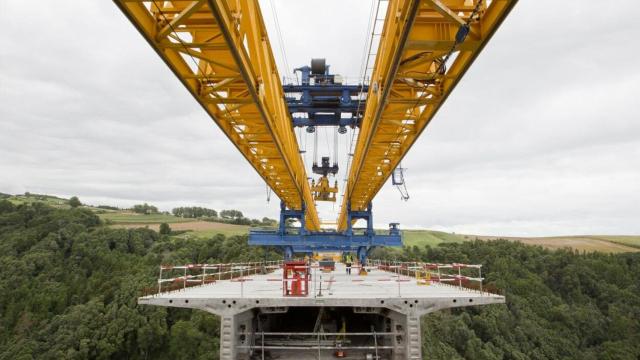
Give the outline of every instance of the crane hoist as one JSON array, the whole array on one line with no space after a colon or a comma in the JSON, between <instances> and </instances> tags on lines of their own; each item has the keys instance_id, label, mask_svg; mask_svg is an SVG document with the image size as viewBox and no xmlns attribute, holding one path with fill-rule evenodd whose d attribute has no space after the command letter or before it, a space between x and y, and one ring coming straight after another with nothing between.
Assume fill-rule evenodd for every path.
<instances>
[{"instance_id":1,"label":"crane hoist","mask_svg":"<svg viewBox=\"0 0 640 360\"><path fill-rule=\"evenodd\" d=\"M296 252L335 251L357 252L360 261L365 262L367 253L376 246L402 246L402 237L397 223L390 223L388 232L375 231L373 227L372 201L515 5L517 0L389 0L370 79L367 84L345 85L339 75L331 74L324 60L315 58L310 65L296 69L302 79L300 84L282 85L258 2L253 0L113 0L116 4L212 119L281 200L280 227L274 231L258 230L250 232L249 243L255 245L283 246L288 257ZM323 159L312 168L320 177L317 181L308 177L294 129L302 126L311 134L324 125L334 127L342 135L348 127L359 129L347 176L336 228L330 230L322 229L315 201L335 198L338 186L330 186L328 177L337 165ZM284 226L290 218L298 220L300 227L292 230ZM364 219L367 227L358 231L353 224Z\"/></svg>"},{"instance_id":2,"label":"crane hoist","mask_svg":"<svg viewBox=\"0 0 640 360\"><path fill-rule=\"evenodd\" d=\"M289 84L283 86L289 111L292 117L294 127L306 127L306 132L314 135L313 159L312 172L321 178L311 180L311 189L314 200L335 202L338 191L338 182L334 179L334 186L330 185L329 175L335 177L339 170L337 159L338 155L338 144L337 135L346 133L348 127L355 128L364 111L358 111L356 102L353 98L362 93L366 87L359 85L343 85L341 75L331 74L325 59L311 59L311 66L305 66L294 69L294 73L301 73L301 79L300 84ZM334 141L333 164L330 156L322 156L319 165L318 158L318 127L329 127L334 128ZM342 114L349 114L349 117L342 118Z\"/></svg>"}]
</instances>

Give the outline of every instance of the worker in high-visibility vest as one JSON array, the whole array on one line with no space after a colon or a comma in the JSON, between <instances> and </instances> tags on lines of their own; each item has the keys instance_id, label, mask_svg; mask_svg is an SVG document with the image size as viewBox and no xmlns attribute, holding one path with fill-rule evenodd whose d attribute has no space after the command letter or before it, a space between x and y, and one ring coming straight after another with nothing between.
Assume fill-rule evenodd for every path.
<instances>
[{"instance_id":1,"label":"worker in high-visibility vest","mask_svg":"<svg viewBox=\"0 0 640 360\"><path fill-rule=\"evenodd\" d=\"M346 272L349 276L351 273L352 259L351 254L347 254L345 257Z\"/></svg>"}]
</instances>

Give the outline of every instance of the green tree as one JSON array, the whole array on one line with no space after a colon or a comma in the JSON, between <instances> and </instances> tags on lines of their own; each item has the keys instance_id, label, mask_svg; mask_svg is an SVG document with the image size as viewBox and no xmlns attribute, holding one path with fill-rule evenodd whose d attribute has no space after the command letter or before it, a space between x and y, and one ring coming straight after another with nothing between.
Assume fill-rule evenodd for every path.
<instances>
[{"instance_id":1,"label":"green tree","mask_svg":"<svg viewBox=\"0 0 640 360\"><path fill-rule=\"evenodd\" d=\"M87 208L58 209L39 202L31 204L16 204L0 199L0 348L0 359L217 359L219 339L219 319L205 312L186 309L140 306L136 302L141 290L157 281L158 264L209 263L251 261L283 258L275 249L249 246L246 235L227 237L219 234L207 239L186 239L178 241L148 229L115 229L102 225L99 218ZM482 263L486 290L504 289L507 303L478 307L458 308L434 312L422 318L423 355L430 359L630 359L639 359L640 352L640 252L615 254L573 252L569 250L552 251L509 241L470 241L462 243L444 243L435 247L414 247L398 250L387 248L378 249L371 257L440 263Z\"/></svg>"},{"instance_id":2,"label":"green tree","mask_svg":"<svg viewBox=\"0 0 640 360\"><path fill-rule=\"evenodd\" d=\"M194 218L209 217L216 218L218 215L215 210L201 207L180 207L172 209L172 215L185 218Z\"/></svg>"},{"instance_id":3,"label":"green tree","mask_svg":"<svg viewBox=\"0 0 640 360\"><path fill-rule=\"evenodd\" d=\"M172 230L171 231L170 225L165 222L164 222L160 224L159 230L159 234L162 235L170 235Z\"/></svg>"},{"instance_id":4,"label":"green tree","mask_svg":"<svg viewBox=\"0 0 640 360\"><path fill-rule=\"evenodd\" d=\"M243 214L241 211L235 210L223 210L220 212L220 216L225 219L228 219L233 220L243 218Z\"/></svg>"},{"instance_id":5,"label":"green tree","mask_svg":"<svg viewBox=\"0 0 640 360\"><path fill-rule=\"evenodd\" d=\"M146 203L142 204L140 204L134 205L132 209L134 213L145 214L157 214L158 212L158 208L152 205L150 205Z\"/></svg>"},{"instance_id":6,"label":"green tree","mask_svg":"<svg viewBox=\"0 0 640 360\"><path fill-rule=\"evenodd\" d=\"M69 199L69 204L72 208L76 208L82 205L82 204L77 196L74 196Z\"/></svg>"}]
</instances>

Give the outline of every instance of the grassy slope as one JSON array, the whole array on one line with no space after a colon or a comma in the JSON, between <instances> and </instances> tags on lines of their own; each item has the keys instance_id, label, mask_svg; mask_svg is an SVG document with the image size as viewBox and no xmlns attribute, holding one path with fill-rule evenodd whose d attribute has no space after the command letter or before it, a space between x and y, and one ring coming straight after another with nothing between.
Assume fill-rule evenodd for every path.
<instances>
[{"instance_id":1,"label":"grassy slope","mask_svg":"<svg viewBox=\"0 0 640 360\"><path fill-rule=\"evenodd\" d=\"M217 234L222 234L226 236L239 235L247 234L249 226L200 221L196 219L178 217L171 215L161 214L143 215L134 213L127 211L120 211L97 214L103 220L108 220L112 222L114 227L124 227L128 228L145 227L158 231L160 223L165 222L171 225L172 230L188 231L175 237L179 239L194 238L210 238Z\"/></svg>"},{"instance_id":2,"label":"grassy slope","mask_svg":"<svg viewBox=\"0 0 640 360\"><path fill-rule=\"evenodd\" d=\"M127 211L112 212L106 212L97 215L103 220L109 220L117 224L123 223L128 224L158 224L163 222L170 223L186 222L195 221L195 219L189 219L163 214L148 214L150 215L138 214Z\"/></svg>"},{"instance_id":3,"label":"grassy slope","mask_svg":"<svg viewBox=\"0 0 640 360\"><path fill-rule=\"evenodd\" d=\"M610 235L546 237L535 238L523 237L507 237L462 235L430 230L403 230L404 245L422 247L426 245L435 246L440 243L461 242L478 238L482 240L494 240L500 238L521 242L531 245L540 245L544 247L553 249L569 247L582 251L624 252L629 251L640 251L640 236L614 236ZM157 230L160 223L165 222L173 225L173 230L188 230L188 232L175 237L179 238L208 238L219 233L227 236L247 234L249 227L247 226L217 223L213 225L203 225L195 219L187 219L163 214L143 215L124 210L118 211L105 210L87 206L83 206L97 212L101 220L109 220L117 226L121 225L127 227L147 227ZM50 206L58 208L69 208L68 200L54 196L37 194L23 195L14 195L2 194L8 196L8 200L15 204L43 202Z\"/></svg>"},{"instance_id":4,"label":"grassy slope","mask_svg":"<svg viewBox=\"0 0 640 360\"><path fill-rule=\"evenodd\" d=\"M438 231L426 230L403 230L403 241L405 246L415 246L422 247L426 245L433 246L442 243L453 242L457 243L469 240L472 238L466 239L465 236Z\"/></svg>"},{"instance_id":5,"label":"grassy slope","mask_svg":"<svg viewBox=\"0 0 640 360\"><path fill-rule=\"evenodd\" d=\"M213 222L199 221L191 221L187 222L176 222L170 223L170 226L173 231L188 231L173 237L181 239L194 238L210 238L217 234L222 234L226 236L240 235L244 235L248 233L249 226ZM116 223L111 227L120 228L134 228L145 227L159 232L160 223Z\"/></svg>"},{"instance_id":6,"label":"grassy slope","mask_svg":"<svg viewBox=\"0 0 640 360\"><path fill-rule=\"evenodd\" d=\"M198 238L203 238L205 239L210 238L218 234L222 234L228 237L236 235L244 235L248 234L249 227L243 225L221 224L226 226L217 229L207 230L198 230L190 231L186 233L174 236L174 237L179 239Z\"/></svg>"},{"instance_id":7,"label":"grassy slope","mask_svg":"<svg viewBox=\"0 0 640 360\"><path fill-rule=\"evenodd\" d=\"M7 199L15 205L25 204L30 203L41 202L53 207L58 208L63 208L67 209L71 207L68 204L68 199L65 199L49 195L32 194L28 195L10 195Z\"/></svg>"},{"instance_id":8,"label":"grassy slope","mask_svg":"<svg viewBox=\"0 0 640 360\"><path fill-rule=\"evenodd\" d=\"M558 249L568 247L581 251L596 251L616 253L640 251L640 236L569 236L547 237L505 237L487 236L461 235L429 230L403 230L404 238L404 244L407 246L417 246L422 247L426 245L434 246L440 243L453 242L460 242L477 239L491 241L491 240L504 239L514 241L518 241L530 245L539 245L549 249Z\"/></svg>"},{"instance_id":9,"label":"grassy slope","mask_svg":"<svg viewBox=\"0 0 640 360\"><path fill-rule=\"evenodd\" d=\"M593 236L594 238L601 239L628 246L636 248L640 248L640 236L611 236L605 235L603 236Z\"/></svg>"}]
</instances>

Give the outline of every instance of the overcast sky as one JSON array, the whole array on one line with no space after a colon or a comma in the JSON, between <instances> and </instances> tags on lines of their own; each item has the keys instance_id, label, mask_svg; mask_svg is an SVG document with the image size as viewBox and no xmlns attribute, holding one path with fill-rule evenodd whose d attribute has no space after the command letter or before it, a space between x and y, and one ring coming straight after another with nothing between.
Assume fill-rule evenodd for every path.
<instances>
[{"instance_id":1,"label":"overcast sky","mask_svg":"<svg viewBox=\"0 0 640 360\"><path fill-rule=\"evenodd\" d=\"M640 93L639 38L640 30L635 1L521 0L405 159L410 200L402 202L397 191L388 183L374 201L374 216L377 226L398 220L404 228L428 228L467 233L505 235L640 234L640 112L637 106ZM65 196L77 195L86 203L126 206L145 201L165 209L185 205L240 209L252 217L277 216L278 200L266 201L266 186L111 1L70 0L42 1L0 0L0 68L0 192L11 193L35 192ZM371 0L329 1L274 0L289 68L306 65L311 57L326 57L333 71L351 78L358 77ZM280 43L273 31L273 14L268 0L260 1L282 74L285 70ZM320 214L327 219L335 215L331 206L323 206Z\"/></svg>"}]
</instances>

